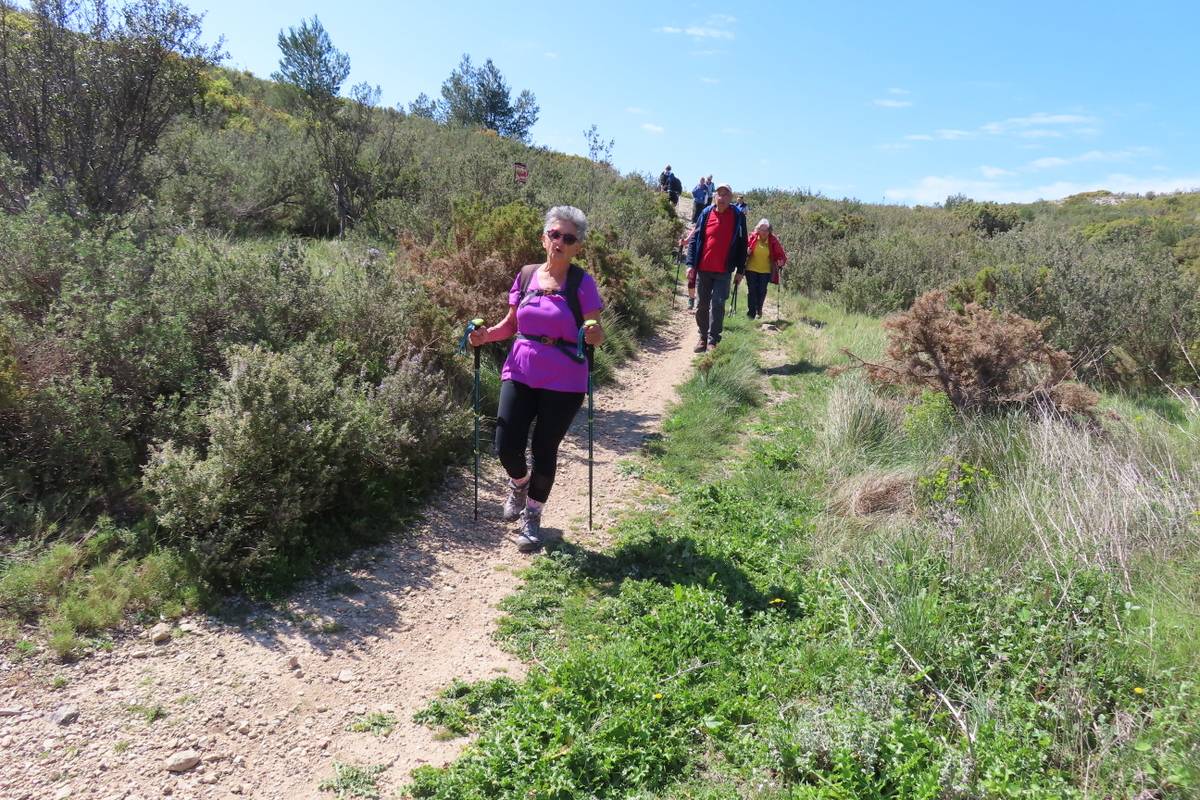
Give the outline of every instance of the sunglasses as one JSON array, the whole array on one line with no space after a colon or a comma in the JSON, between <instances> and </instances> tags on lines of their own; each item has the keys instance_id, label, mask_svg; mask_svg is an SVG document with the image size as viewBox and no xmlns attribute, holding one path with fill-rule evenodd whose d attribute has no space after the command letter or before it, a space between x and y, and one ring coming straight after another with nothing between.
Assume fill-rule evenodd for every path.
<instances>
[{"instance_id":1,"label":"sunglasses","mask_svg":"<svg viewBox=\"0 0 1200 800\"><path fill-rule=\"evenodd\" d=\"M561 239L564 244L568 246L574 245L580 241L575 235L567 233L563 233L557 230L546 231L546 235L552 240L557 241Z\"/></svg>"}]
</instances>

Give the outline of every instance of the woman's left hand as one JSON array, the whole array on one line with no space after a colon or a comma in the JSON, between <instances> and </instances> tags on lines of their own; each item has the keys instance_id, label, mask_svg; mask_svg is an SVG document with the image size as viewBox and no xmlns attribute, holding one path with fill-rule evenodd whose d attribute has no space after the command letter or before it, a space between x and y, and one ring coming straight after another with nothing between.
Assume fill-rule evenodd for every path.
<instances>
[{"instance_id":1,"label":"woman's left hand","mask_svg":"<svg viewBox=\"0 0 1200 800\"><path fill-rule=\"evenodd\" d=\"M605 334L601 323L585 327L584 338L585 343L592 346L596 346L602 344L605 339Z\"/></svg>"}]
</instances>

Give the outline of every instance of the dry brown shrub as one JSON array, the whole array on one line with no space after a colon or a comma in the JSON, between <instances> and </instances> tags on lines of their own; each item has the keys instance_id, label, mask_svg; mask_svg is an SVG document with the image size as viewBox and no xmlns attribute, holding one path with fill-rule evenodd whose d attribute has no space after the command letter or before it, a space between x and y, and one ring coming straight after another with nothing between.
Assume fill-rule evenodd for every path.
<instances>
[{"instance_id":1,"label":"dry brown shrub","mask_svg":"<svg viewBox=\"0 0 1200 800\"><path fill-rule=\"evenodd\" d=\"M931 291L919 297L908 311L891 317L883 323L889 334L886 363L869 363L849 352L875 382L919 391L929 389L944 392L957 411L991 411L1011 406L1091 415L1099 395L1086 387L1069 381L1075 376L1069 355L1047 344L1043 336L1045 325L1008 312L991 310L972 302L959 311L949 306L945 291Z\"/></svg>"},{"instance_id":2,"label":"dry brown shrub","mask_svg":"<svg viewBox=\"0 0 1200 800\"><path fill-rule=\"evenodd\" d=\"M410 244L400 251L397 268L402 279L420 285L428 295L433 306L448 310L453 320L465 321L480 316L490 325L498 323L508 311L508 292L517 273L523 264L511 265L492 255L479 257L470 246L445 255L436 255L425 248Z\"/></svg>"},{"instance_id":3,"label":"dry brown shrub","mask_svg":"<svg viewBox=\"0 0 1200 800\"><path fill-rule=\"evenodd\" d=\"M859 475L846 482L838 491L832 507L839 513L855 517L879 514L908 513L914 509L914 475L902 472L880 472Z\"/></svg>"}]
</instances>

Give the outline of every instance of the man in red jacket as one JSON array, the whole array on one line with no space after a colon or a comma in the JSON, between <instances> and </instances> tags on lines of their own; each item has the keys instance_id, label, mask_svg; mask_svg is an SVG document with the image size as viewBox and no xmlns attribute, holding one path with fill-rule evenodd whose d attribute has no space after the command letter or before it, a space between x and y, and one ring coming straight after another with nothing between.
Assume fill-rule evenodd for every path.
<instances>
[{"instance_id":1,"label":"man in red jacket","mask_svg":"<svg viewBox=\"0 0 1200 800\"><path fill-rule=\"evenodd\" d=\"M693 352L701 353L718 344L722 335L726 300L729 292L731 276L736 272L740 278L744 271L747 257L747 234L745 216L731 205L732 191L728 183L716 185L714 204L705 208L697 218L696 231L689 249L688 266L696 269L698 301L695 315L700 339Z\"/></svg>"}]
</instances>

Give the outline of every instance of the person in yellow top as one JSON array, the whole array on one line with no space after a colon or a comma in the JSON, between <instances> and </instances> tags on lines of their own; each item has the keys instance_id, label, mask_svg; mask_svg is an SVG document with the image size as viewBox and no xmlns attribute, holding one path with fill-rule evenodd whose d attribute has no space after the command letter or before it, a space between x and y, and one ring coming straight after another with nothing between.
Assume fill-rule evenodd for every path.
<instances>
[{"instance_id":1,"label":"person in yellow top","mask_svg":"<svg viewBox=\"0 0 1200 800\"><path fill-rule=\"evenodd\" d=\"M750 319L761 318L763 306L770 283L779 283L779 272L787 262L786 252L772 232L769 221L764 218L759 221L748 241L748 255L746 269L746 278L748 286L747 314Z\"/></svg>"}]
</instances>

